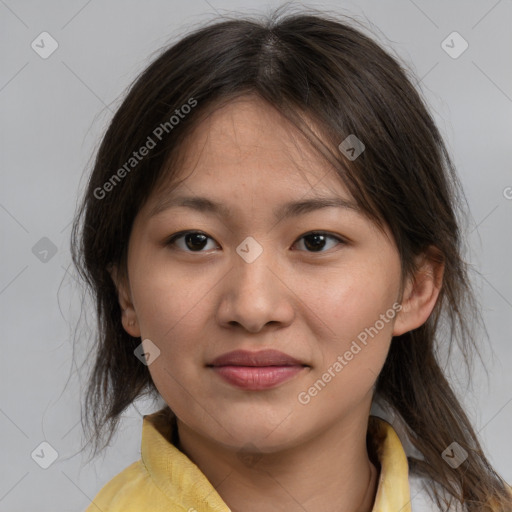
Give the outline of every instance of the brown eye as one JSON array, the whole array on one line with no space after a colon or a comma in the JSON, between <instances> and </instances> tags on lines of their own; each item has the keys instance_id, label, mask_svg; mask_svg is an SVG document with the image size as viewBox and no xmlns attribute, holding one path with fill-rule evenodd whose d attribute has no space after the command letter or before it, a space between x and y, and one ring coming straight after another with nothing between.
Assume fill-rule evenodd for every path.
<instances>
[{"instance_id":1,"label":"brown eye","mask_svg":"<svg viewBox=\"0 0 512 512\"><path fill-rule=\"evenodd\" d=\"M184 231L171 236L166 243L167 246L176 246L180 249L186 252L205 252L203 250L207 245L209 239L213 241L210 237L203 233L198 231Z\"/></svg>"},{"instance_id":2,"label":"brown eye","mask_svg":"<svg viewBox=\"0 0 512 512\"><path fill-rule=\"evenodd\" d=\"M185 252L207 252L203 249L208 246L208 240L213 240L211 237L199 231L184 231L173 235L166 241L165 245L173 248L177 248ZM345 244L344 240L337 236L322 232L311 232L302 236L294 245L302 242L306 251L311 253L320 252L325 252L336 245ZM218 248L218 246L208 248L211 249Z\"/></svg>"},{"instance_id":3,"label":"brown eye","mask_svg":"<svg viewBox=\"0 0 512 512\"><path fill-rule=\"evenodd\" d=\"M321 232L312 232L302 236L297 243L300 241L304 241L303 244L307 251L308 252L327 252L322 250L327 246L329 246L328 239L333 240L338 243L333 246L346 243L341 238L327 233Z\"/></svg>"}]
</instances>

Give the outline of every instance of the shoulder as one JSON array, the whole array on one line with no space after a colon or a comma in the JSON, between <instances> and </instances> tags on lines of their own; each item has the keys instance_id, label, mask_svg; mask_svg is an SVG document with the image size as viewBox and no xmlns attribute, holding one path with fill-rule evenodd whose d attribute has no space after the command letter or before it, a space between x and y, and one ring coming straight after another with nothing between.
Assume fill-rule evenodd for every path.
<instances>
[{"instance_id":1,"label":"shoulder","mask_svg":"<svg viewBox=\"0 0 512 512\"><path fill-rule=\"evenodd\" d=\"M171 510L177 512L188 512L195 509L230 512L211 484L196 465L172 443L173 435L173 424L165 410L144 416L142 429L141 458L126 468L103 487L94 499L86 512L167 512Z\"/></svg>"},{"instance_id":2,"label":"shoulder","mask_svg":"<svg viewBox=\"0 0 512 512\"><path fill-rule=\"evenodd\" d=\"M168 510L170 505L174 506L173 510L181 512L186 510L174 503L170 503L168 498L160 491L151 478L141 459L127 467L108 482L97 494L85 512L140 512L149 511L148 504L150 504L152 512Z\"/></svg>"}]
</instances>

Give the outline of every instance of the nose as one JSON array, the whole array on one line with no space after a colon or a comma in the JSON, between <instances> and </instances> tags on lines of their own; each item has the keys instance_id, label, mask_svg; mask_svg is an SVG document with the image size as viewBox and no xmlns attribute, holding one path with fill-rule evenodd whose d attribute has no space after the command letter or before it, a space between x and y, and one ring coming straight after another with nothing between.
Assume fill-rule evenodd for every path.
<instances>
[{"instance_id":1,"label":"nose","mask_svg":"<svg viewBox=\"0 0 512 512\"><path fill-rule=\"evenodd\" d=\"M232 270L228 274L223 283L221 299L217 313L217 319L220 325L227 327L239 326L249 332L254 333L259 332L267 326L284 327L290 324L293 320L295 312L293 306L294 300L293 287L286 283L286 277L276 263L276 258L272 256L268 250L264 250L256 260L249 262L235 253Z\"/></svg>"}]
</instances>

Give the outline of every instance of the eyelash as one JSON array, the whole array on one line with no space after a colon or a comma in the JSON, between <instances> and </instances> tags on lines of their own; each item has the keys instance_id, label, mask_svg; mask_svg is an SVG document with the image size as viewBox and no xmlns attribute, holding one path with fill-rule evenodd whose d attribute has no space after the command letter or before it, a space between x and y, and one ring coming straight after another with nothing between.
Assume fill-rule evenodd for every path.
<instances>
[{"instance_id":1,"label":"eyelash","mask_svg":"<svg viewBox=\"0 0 512 512\"><path fill-rule=\"evenodd\" d=\"M198 234L203 235L212 241L214 239L210 237L205 233L201 231L191 230L186 231L182 231L170 236L164 243L165 246L174 246L176 241L181 238L188 234ZM294 246L299 240L309 236L318 235L333 239L337 241L343 245L347 243L347 241L340 237L327 232L321 231L311 231L303 235L294 242ZM304 251L310 254L319 254L324 253L329 251ZM207 251L196 251L184 250L184 252L192 253L202 253Z\"/></svg>"}]
</instances>

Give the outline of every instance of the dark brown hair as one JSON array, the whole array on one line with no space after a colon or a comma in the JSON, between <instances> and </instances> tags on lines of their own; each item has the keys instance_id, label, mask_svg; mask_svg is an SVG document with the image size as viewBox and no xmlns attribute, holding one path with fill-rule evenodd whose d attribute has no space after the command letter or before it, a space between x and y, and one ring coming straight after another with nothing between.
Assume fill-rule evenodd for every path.
<instances>
[{"instance_id":1,"label":"dark brown hair","mask_svg":"<svg viewBox=\"0 0 512 512\"><path fill-rule=\"evenodd\" d=\"M463 197L456 173L441 136L405 66L351 23L323 13L304 12L284 15L279 10L263 20L241 17L208 24L196 29L165 50L136 79L110 123L98 151L85 196L75 219L71 243L74 263L93 293L98 319L98 335L93 349L95 361L84 404L86 424L97 452L104 434L109 433L105 446L114 435L121 413L140 396L157 394L148 369L133 354L141 339L129 336L122 327L117 292L108 270L114 264L125 273L127 248L133 221L145 201L163 179L172 179L180 171L176 161L179 147L193 128L220 104L246 94L257 94L297 126L338 171L338 175L363 210L378 224L389 226L400 253L404 277L414 272L414 257L435 246L445 266L441 293L432 315L424 325L392 340L390 351L376 385L376 395L385 400L407 428L411 442L424 458L409 457L411 470L430 479L437 504L447 511L460 501L466 511L486 510L492 498L499 510L511 509L505 484L487 460L469 420L441 368L439 350L457 344L468 363L477 346L472 326L478 312L462 253L459 215ZM441 458L442 453L455 440L470 456L455 470ZM336 148L351 133L364 143L365 151L353 161ZM132 154L143 147L153 146L139 159ZM320 129L321 137L315 136L310 129L311 122Z\"/></svg>"}]
</instances>

